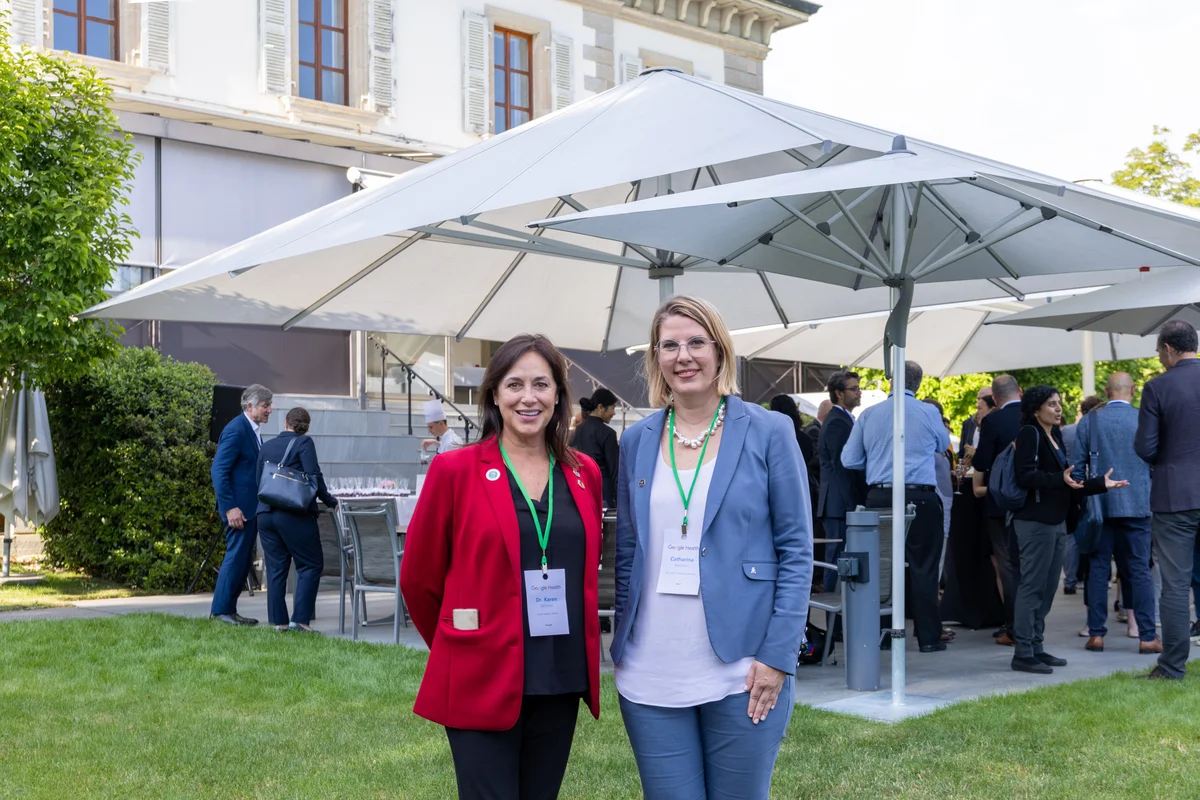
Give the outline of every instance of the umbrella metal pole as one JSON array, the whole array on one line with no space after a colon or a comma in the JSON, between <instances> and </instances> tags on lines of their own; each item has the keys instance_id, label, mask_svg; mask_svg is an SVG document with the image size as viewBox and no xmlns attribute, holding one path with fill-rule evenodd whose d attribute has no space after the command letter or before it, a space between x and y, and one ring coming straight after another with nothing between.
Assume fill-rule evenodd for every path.
<instances>
[{"instance_id":1,"label":"umbrella metal pole","mask_svg":"<svg viewBox=\"0 0 1200 800\"><path fill-rule=\"evenodd\" d=\"M905 352L906 336L892 346L893 448L892 485L892 628L901 632L900 638L893 637L891 644L891 672L892 706L905 705L906 663L906 640L903 635L906 628L905 589L906 558L905 537L906 530L905 521ZM903 187L897 186L892 193L892 226L891 258L892 272L897 275L902 274L908 226L907 210L903 198ZM900 298L900 290L893 287L891 294L893 310Z\"/></svg>"},{"instance_id":2,"label":"umbrella metal pole","mask_svg":"<svg viewBox=\"0 0 1200 800\"><path fill-rule=\"evenodd\" d=\"M1081 375L1082 391L1081 400L1095 393L1096 389L1094 342L1094 334L1090 331L1082 331L1083 336L1082 343Z\"/></svg>"},{"instance_id":3,"label":"umbrella metal pole","mask_svg":"<svg viewBox=\"0 0 1200 800\"><path fill-rule=\"evenodd\" d=\"M10 577L11 549L13 538L14 525L11 520L5 518L5 526L3 542L3 556L2 571L0 571L0 577L6 578Z\"/></svg>"},{"instance_id":4,"label":"umbrella metal pole","mask_svg":"<svg viewBox=\"0 0 1200 800\"><path fill-rule=\"evenodd\" d=\"M665 275L657 278L659 286L659 294L660 304L664 302L675 295L674 288L674 277L670 275Z\"/></svg>"}]
</instances>

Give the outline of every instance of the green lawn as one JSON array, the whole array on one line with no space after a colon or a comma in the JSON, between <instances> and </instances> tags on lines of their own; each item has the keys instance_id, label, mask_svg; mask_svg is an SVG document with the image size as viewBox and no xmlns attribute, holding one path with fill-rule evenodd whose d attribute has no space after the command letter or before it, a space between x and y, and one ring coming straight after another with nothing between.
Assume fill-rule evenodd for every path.
<instances>
[{"instance_id":1,"label":"green lawn","mask_svg":"<svg viewBox=\"0 0 1200 800\"><path fill-rule=\"evenodd\" d=\"M12 584L0 585L0 613L19 610L65 606L81 600L134 596L141 593L109 581L93 578L78 572L39 570L38 574L44 575L42 582L35 584ZM13 563L12 574L20 574L33 572ZM4 788L0 781L0 792Z\"/></svg>"},{"instance_id":2,"label":"green lawn","mask_svg":"<svg viewBox=\"0 0 1200 800\"><path fill-rule=\"evenodd\" d=\"M425 657L416 651L154 615L104 619L0 624L0 798L450 798L455 796L451 765L442 730L410 713ZM1181 683L1154 683L1116 676L1017 695L963 704L894 727L800 708L794 715L775 775L775 796L782 798L979 797L1200 798L1200 676ZM582 716L562 798L639 798L635 766L620 723L612 681L605 679L601 722Z\"/></svg>"}]
</instances>

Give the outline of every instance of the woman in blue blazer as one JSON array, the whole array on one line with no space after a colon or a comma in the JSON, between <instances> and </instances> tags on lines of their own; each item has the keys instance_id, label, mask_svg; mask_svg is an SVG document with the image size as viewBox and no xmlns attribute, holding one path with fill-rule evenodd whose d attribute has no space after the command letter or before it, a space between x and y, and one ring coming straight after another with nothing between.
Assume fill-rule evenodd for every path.
<instances>
[{"instance_id":1,"label":"woman in blue blazer","mask_svg":"<svg viewBox=\"0 0 1200 800\"><path fill-rule=\"evenodd\" d=\"M808 479L790 420L739 399L732 339L718 311L704 300L680 296L667 301L654 315L645 362L651 403L664 409L630 428L622 437L618 487L615 632L611 649L621 710L635 755L645 797L652 799L768 798L774 762L794 704L793 677L807 612L813 553Z\"/></svg>"},{"instance_id":2,"label":"woman in blue blazer","mask_svg":"<svg viewBox=\"0 0 1200 800\"><path fill-rule=\"evenodd\" d=\"M306 511L296 511L271 506L260 500L257 508L258 530L266 565L269 621L277 630L315 633L310 624L315 614L316 596L323 567L323 555L317 520L319 513L315 498ZM258 456L257 475L261 477L265 462L299 469L317 481L317 497L330 508L336 508L338 502L328 491L320 470L315 445L307 434L311 421L309 413L301 406L288 411L285 420L285 430L262 446ZM290 622L285 597L288 574L293 559L297 569L297 579ZM287 464L281 464L286 452Z\"/></svg>"}]
</instances>

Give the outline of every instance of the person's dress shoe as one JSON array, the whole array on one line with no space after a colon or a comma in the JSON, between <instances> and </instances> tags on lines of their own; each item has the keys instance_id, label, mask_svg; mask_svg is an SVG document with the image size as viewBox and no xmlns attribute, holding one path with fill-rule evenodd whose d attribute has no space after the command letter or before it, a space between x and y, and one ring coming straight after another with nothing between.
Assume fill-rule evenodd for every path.
<instances>
[{"instance_id":1,"label":"person's dress shoe","mask_svg":"<svg viewBox=\"0 0 1200 800\"><path fill-rule=\"evenodd\" d=\"M239 626L245 624L237 620L236 615L231 615L223 614L221 615L210 615L210 618L230 625Z\"/></svg>"},{"instance_id":2,"label":"person's dress shoe","mask_svg":"<svg viewBox=\"0 0 1200 800\"><path fill-rule=\"evenodd\" d=\"M1193 637L1200 636L1200 619L1199 619L1192 623L1189 635Z\"/></svg>"},{"instance_id":3,"label":"person's dress shoe","mask_svg":"<svg viewBox=\"0 0 1200 800\"><path fill-rule=\"evenodd\" d=\"M1150 642L1139 642L1139 654L1161 654L1163 650L1161 639L1156 639Z\"/></svg>"},{"instance_id":4,"label":"person's dress shoe","mask_svg":"<svg viewBox=\"0 0 1200 800\"><path fill-rule=\"evenodd\" d=\"M1086 650L1094 652L1103 652L1104 648L1104 640L1102 636L1091 636L1085 645Z\"/></svg>"},{"instance_id":5,"label":"person's dress shoe","mask_svg":"<svg viewBox=\"0 0 1200 800\"><path fill-rule=\"evenodd\" d=\"M1168 673L1165 669L1160 666L1155 666L1147 675L1136 676L1141 679L1156 680L1180 681L1184 678L1174 676Z\"/></svg>"},{"instance_id":6,"label":"person's dress shoe","mask_svg":"<svg viewBox=\"0 0 1200 800\"><path fill-rule=\"evenodd\" d=\"M1067 666L1067 660L1057 657L1045 652L1035 654L1035 658L1044 664L1053 667L1063 667Z\"/></svg>"},{"instance_id":7,"label":"person's dress shoe","mask_svg":"<svg viewBox=\"0 0 1200 800\"><path fill-rule=\"evenodd\" d=\"M1052 674L1054 669L1036 658L1027 658L1013 657L1011 664L1011 668L1015 671L1020 671L1038 674Z\"/></svg>"},{"instance_id":8,"label":"person's dress shoe","mask_svg":"<svg viewBox=\"0 0 1200 800\"><path fill-rule=\"evenodd\" d=\"M306 634L320 635L319 632L309 627L305 627L297 623L293 622L289 624L288 629L290 632Z\"/></svg>"},{"instance_id":9,"label":"person's dress shoe","mask_svg":"<svg viewBox=\"0 0 1200 800\"><path fill-rule=\"evenodd\" d=\"M943 642L939 642L929 645L922 645L918 648L921 653L932 653L947 650L947 645Z\"/></svg>"},{"instance_id":10,"label":"person's dress shoe","mask_svg":"<svg viewBox=\"0 0 1200 800\"><path fill-rule=\"evenodd\" d=\"M1084 626L1080 631L1078 635L1081 638L1090 638L1091 634L1090 633L1090 626Z\"/></svg>"},{"instance_id":11,"label":"person's dress shoe","mask_svg":"<svg viewBox=\"0 0 1200 800\"><path fill-rule=\"evenodd\" d=\"M1076 587L1064 587L1063 594L1066 595L1076 595L1077 591Z\"/></svg>"},{"instance_id":12,"label":"person's dress shoe","mask_svg":"<svg viewBox=\"0 0 1200 800\"><path fill-rule=\"evenodd\" d=\"M259 624L259 620L242 616L236 613L231 616L241 625L253 626Z\"/></svg>"},{"instance_id":13,"label":"person's dress shoe","mask_svg":"<svg viewBox=\"0 0 1200 800\"><path fill-rule=\"evenodd\" d=\"M1007 628L1002 626L1002 627L998 629L992 634L993 638L997 638L1008 633Z\"/></svg>"},{"instance_id":14,"label":"person's dress shoe","mask_svg":"<svg viewBox=\"0 0 1200 800\"><path fill-rule=\"evenodd\" d=\"M1011 647L1015 645L1015 640L1006 632L995 639L995 643L998 645Z\"/></svg>"}]
</instances>

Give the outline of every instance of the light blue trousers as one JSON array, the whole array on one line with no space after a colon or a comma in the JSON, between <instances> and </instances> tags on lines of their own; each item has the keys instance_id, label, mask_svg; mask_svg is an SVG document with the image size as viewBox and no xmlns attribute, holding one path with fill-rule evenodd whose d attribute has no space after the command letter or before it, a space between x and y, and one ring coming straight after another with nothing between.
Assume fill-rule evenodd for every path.
<instances>
[{"instance_id":1,"label":"light blue trousers","mask_svg":"<svg viewBox=\"0 0 1200 800\"><path fill-rule=\"evenodd\" d=\"M620 697L620 708L638 767L645 800L768 800L776 756L794 709L794 677L788 676L778 697L775 709L756 726L748 715L749 693L739 693L714 702L687 708L667 708L638 704Z\"/></svg>"}]
</instances>

